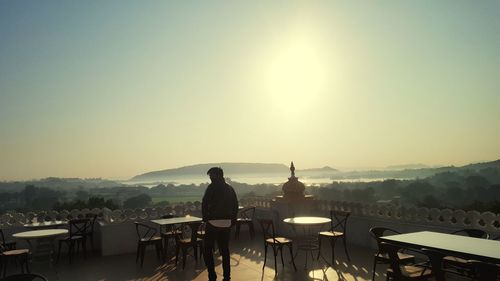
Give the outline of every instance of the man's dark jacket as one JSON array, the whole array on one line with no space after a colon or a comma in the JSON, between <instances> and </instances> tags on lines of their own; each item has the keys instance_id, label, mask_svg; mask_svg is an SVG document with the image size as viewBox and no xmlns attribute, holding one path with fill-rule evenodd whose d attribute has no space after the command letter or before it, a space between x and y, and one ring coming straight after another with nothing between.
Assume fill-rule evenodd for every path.
<instances>
[{"instance_id":1,"label":"man's dark jacket","mask_svg":"<svg viewBox=\"0 0 500 281\"><path fill-rule=\"evenodd\" d=\"M237 217L238 209L238 202L236 194L233 188L228 184L223 181L218 182L214 182L208 185L202 200L202 215L203 221L223 219L230 219L234 223Z\"/></svg>"}]
</instances>

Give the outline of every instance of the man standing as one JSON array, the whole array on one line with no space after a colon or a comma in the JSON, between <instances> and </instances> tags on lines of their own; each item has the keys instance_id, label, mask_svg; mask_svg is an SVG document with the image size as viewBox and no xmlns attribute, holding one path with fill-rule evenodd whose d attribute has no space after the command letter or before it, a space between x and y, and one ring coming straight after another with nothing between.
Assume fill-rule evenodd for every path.
<instances>
[{"instance_id":1,"label":"man standing","mask_svg":"<svg viewBox=\"0 0 500 281\"><path fill-rule=\"evenodd\" d=\"M238 207L238 203L236 194L233 188L228 184L224 180L223 170L219 167L214 167L209 169L207 173L211 181L206 190L202 200L202 214L203 220L206 224L204 243L204 258L210 281L215 281L217 277L214 266L214 259L213 255L214 243L216 240L222 257L223 273L223 281L230 281L230 264L229 241L231 225L235 223L237 217Z\"/></svg>"}]
</instances>

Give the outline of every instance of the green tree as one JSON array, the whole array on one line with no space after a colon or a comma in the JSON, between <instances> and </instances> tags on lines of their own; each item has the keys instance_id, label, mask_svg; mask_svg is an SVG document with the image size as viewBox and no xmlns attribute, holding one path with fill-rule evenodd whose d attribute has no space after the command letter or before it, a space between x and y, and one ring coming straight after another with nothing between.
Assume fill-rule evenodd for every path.
<instances>
[{"instance_id":1,"label":"green tree","mask_svg":"<svg viewBox=\"0 0 500 281\"><path fill-rule=\"evenodd\" d=\"M151 204L152 202L152 197L144 193L133 197L131 197L124 201L123 207L126 208L143 208Z\"/></svg>"}]
</instances>

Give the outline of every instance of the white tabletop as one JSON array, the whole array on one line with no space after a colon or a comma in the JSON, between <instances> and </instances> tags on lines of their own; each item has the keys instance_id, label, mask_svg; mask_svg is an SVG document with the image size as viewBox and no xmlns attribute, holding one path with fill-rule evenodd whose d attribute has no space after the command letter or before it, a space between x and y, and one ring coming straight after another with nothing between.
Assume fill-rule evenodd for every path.
<instances>
[{"instance_id":1,"label":"white tabletop","mask_svg":"<svg viewBox=\"0 0 500 281\"><path fill-rule=\"evenodd\" d=\"M164 225L177 224L195 222L201 222L202 220L201 218L193 216L185 216L183 217L176 217L167 219L163 219L151 220L151 222L152 222L159 225Z\"/></svg>"},{"instance_id":2,"label":"white tabletop","mask_svg":"<svg viewBox=\"0 0 500 281\"><path fill-rule=\"evenodd\" d=\"M386 242L399 244L407 247L418 248L428 248L440 250L454 255L463 257L467 259L476 259L500 262L500 241L457 235L425 231L421 232L418 232L394 235L381 237L381 240Z\"/></svg>"},{"instance_id":3,"label":"white tabletop","mask_svg":"<svg viewBox=\"0 0 500 281\"><path fill-rule=\"evenodd\" d=\"M304 217L299 217L287 218L283 220L285 223L297 225L318 225L327 223L331 222L331 218L321 217L314 217L302 216Z\"/></svg>"},{"instance_id":4,"label":"white tabletop","mask_svg":"<svg viewBox=\"0 0 500 281\"><path fill-rule=\"evenodd\" d=\"M36 230L17 233L13 234L12 236L16 238L25 239L33 239L49 237L61 235L69 233L67 229L46 229L44 230Z\"/></svg>"},{"instance_id":5,"label":"white tabletop","mask_svg":"<svg viewBox=\"0 0 500 281\"><path fill-rule=\"evenodd\" d=\"M24 224L23 226L27 228L36 228L49 227L66 225L69 223L66 221L45 221L43 222L39 222L28 224Z\"/></svg>"}]
</instances>

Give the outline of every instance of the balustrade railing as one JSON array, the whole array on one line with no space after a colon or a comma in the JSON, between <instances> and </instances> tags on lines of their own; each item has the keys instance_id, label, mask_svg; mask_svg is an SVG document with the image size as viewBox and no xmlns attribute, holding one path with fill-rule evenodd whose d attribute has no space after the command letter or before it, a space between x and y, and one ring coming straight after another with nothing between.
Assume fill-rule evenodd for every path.
<instances>
[{"instance_id":1,"label":"balustrade railing","mask_svg":"<svg viewBox=\"0 0 500 281\"><path fill-rule=\"evenodd\" d=\"M326 213L330 210L338 210L349 211L354 216L366 217L370 218L426 225L436 225L453 228L476 228L485 230L492 233L500 233L500 216L491 212L485 212L443 209L416 207L410 207L382 204L369 204L354 202L317 200L314 205L317 212ZM182 215L201 215L201 202L191 202L181 203L174 205L154 208L132 209L121 209L113 210L96 208L92 209L53 211L30 212L26 213L10 212L0 215L0 223L1 227L17 226L33 222L64 220L85 217L88 213L97 214L100 219L110 224L120 223L130 221L155 219L167 214ZM264 210L271 209L272 205L271 199L260 197L258 198L245 198L240 200L240 204L244 206L255 206L259 209Z\"/></svg>"}]
</instances>

